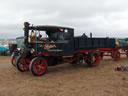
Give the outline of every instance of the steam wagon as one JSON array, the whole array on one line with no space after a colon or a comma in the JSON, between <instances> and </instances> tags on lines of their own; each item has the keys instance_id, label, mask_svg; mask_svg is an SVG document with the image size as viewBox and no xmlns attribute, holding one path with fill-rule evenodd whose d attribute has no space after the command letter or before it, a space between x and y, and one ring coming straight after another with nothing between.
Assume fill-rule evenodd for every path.
<instances>
[{"instance_id":1,"label":"steam wagon","mask_svg":"<svg viewBox=\"0 0 128 96\"><path fill-rule=\"evenodd\" d=\"M49 66L54 66L63 62L66 61L70 63L75 64L79 62L83 62L83 61L89 65L89 66L94 67L98 65L99 63L99 59L100 53L99 48L115 48L115 39L113 38L97 38L87 37L86 35L74 37L74 28L55 26L47 26L49 25L41 26L29 26L31 25L27 22L25 22L24 25L24 45L21 49L20 55L19 56L16 61L16 66L19 71L22 72L29 70L33 75L38 76L42 75L45 73L46 73L48 65Z\"/></svg>"}]
</instances>

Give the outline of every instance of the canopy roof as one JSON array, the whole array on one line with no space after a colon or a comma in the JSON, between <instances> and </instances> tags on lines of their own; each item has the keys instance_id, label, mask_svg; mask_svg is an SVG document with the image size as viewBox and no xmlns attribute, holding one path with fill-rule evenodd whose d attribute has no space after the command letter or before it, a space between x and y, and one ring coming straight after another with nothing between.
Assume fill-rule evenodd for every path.
<instances>
[{"instance_id":1,"label":"canopy roof","mask_svg":"<svg viewBox=\"0 0 128 96\"><path fill-rule=\"evenodd\" d=\"M62 30L60 29L66 30L64 29L71 30L75 30L72 28L59 26L46 25L42 25L44 26L30 26L29 29L38 30L43 31L47 30L45 31L52 30Z\"/></svg>"}]
</instances>

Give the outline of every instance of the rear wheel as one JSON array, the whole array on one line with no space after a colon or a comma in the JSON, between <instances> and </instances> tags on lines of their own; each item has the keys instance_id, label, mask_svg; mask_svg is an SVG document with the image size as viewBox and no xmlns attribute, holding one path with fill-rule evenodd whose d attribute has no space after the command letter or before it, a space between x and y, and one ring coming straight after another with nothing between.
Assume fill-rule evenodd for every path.
<instances>
[{"instance_id":1,"label":"rear wheel","mask_svg":"<svg viewBox=\"0 0 128 96\"><path fill-rule=\"evenodd\" d=\"M28 59L21 58L21 56L17 58L16 65L17 69L21 72L23 72L28 71L29 67L30 60Z\"/></svg>"},{"instance_id":2,"label":"rear wheel","mask_svg":"<svg viewBox=\"0 0 128 96\"><path fill-rule=\"evenodd\" d=\"M117 50L114 54L114 59L115 61L119 61L120 59L120 52L118 51Z\"/></svg>"},{"instance_id":3,"label":"rear wheel","mask_svg":"<svg viewBox=\"0 0 128 96\"><path fill-rule=\"evenodd\" d=\"M94 67L98 65L99 63L99 54L96 52L92 52L88 53L88 54L86 62L89 66Z\"/></svg>"},{"instance_id":4,"label":"rear wheel","mask_svg":"<svg viewBox=\"0 0 128 96\"><path fill-rule=\"evenodd\" d=\"M41 57L35 57L31 62L29 68L29 69L32 73L32 74L36 76L40 76L45 74L47 70L47 62L45 58Z\"/></svg>"}]
</instances>

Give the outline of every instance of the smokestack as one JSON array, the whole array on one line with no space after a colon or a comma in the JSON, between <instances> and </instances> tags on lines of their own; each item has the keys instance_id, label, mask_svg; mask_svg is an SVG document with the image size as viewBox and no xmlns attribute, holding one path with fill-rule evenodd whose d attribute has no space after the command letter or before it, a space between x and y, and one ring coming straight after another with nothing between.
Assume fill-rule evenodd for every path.
<instances>
[{"instance_id":1,"label":"smokestack","mask_svg":"<svg viewBox=\"0 0 128 96\"><path fill-rule=\"evenodd\" d=\"M90 33L90 38L92 38L92 33Z\"/></svg>"}]
</instances>

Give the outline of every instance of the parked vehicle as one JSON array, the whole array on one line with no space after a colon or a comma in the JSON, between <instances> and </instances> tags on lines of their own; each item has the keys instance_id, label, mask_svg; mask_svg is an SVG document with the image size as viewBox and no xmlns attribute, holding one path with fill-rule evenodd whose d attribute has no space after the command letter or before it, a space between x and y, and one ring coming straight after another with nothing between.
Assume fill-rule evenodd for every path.
<instances>
[{"instance_id":1,"label":"parked vehicle","mask_svg":"<svg viewBox=\"0 0 128 96\"><path fill-rule=\"evenodd\" d=\"M12 57L11 62L14 67L16 67L16 60L19 55L20 55L20 51L23 45L24 37L23 36L21 37L17 37L16 40L16 44L9 44L9 48L11 53L12 53Z\"/></svg>"},{"instance_id":2,"label":"parked vehicle","mask_svg":"<svg viewBox=\"0 0 128 96\"><path fill-rule=\"evenodd\" d=\"M1 47L0 45L0 56L10 56L10 54L9 50L7 46L2 45Z\"/></svg>"},{"instance_id":3,"label":"parked vehicle","mask_svg":"<svg viewBox=\"0 0 128 96\"><path fill-rule=\"evenodd\" d=\"M115 48L115 39L113 38L95 38L84 36L79 36L75 37L74 34L74 28L55 26L29 26L31 25L27 22L25 22L24 25L24 45L21 49L19 56L16 61L16 66L19 71L22 72L29 70L33 75L39 76L44 74L45 73L46 73L48 65L49 66L54 66L58 64L60 64L64 61L71 63L83 62L83 61L89 65L89 66L94 67L98 65L99 64L99 60L100 54L99 48Z\"/></svg>"}]
</instances>

